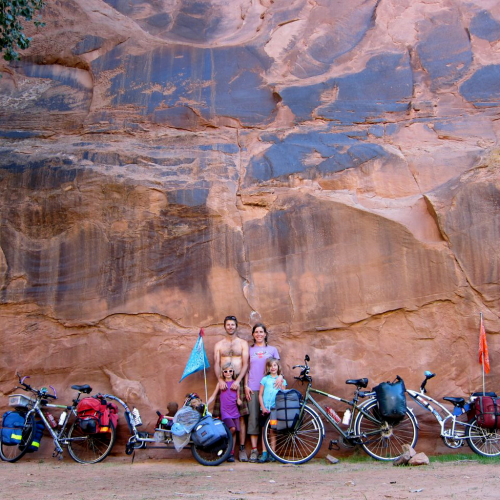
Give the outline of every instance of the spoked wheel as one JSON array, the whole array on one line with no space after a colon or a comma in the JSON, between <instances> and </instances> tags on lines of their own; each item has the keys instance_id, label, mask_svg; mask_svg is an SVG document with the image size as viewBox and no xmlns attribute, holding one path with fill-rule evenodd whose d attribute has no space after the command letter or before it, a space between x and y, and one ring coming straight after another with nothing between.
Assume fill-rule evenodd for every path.
<instances>
[{"instance_id":1,"label":"spoked wheel","mask_svg":"<svg viewBox=\"0 0 500 500\"><path fill-rule=\"evenodd\" d=\"M227 426L225 426L226 430L227 438L221 440L214 445L209 447L204 447L198 446L193 443L191 445L191 450L194 457L199 463L205 466L216 466L222 463L228 459L231 453L233 446L233 437Z\"/></svg>"},{"instance_id":2,"label":"spoked wheel","mask_svg":"<svg viewBox=\"0 0 500 500\"><path fill-rule=\"evenodd\" d=\"M476 418L474 418L466 429L466 441L471 450L479 455L489 457L500 456L500 430L496 429L487 429L478 426Z\"/></svg>"},{"instance_id":3,"label":"spoked wheel","mask_svg":"<svg viewBox=\"0 0 500 500\"><path fill-rule=\"evenodd\" d=\"M362 413L358 413L355 425L356 431L361 437L361 445L365 452L377 460L391 461L397 458L404 452L403 445L406 444L414 448L418 438L418 425L416 420L410 410L407 410L402 420L396 422L390 423L380 418L376 401L372 401L361 408L372 418L369 418Z\"/></svg>"},{"instance_id":4,"label":"spoked wheel","mask_svg":"<svg viewBox=\"0 0 500 500\"><path fill-rule=\"evenodd\" d=\"M111 451L116 439L116 430L112 422L109 423L109 432L88 434L82 431L79 424L79 419L76 419L68 434L68 451L70 455L76 462L88 464L98 463L106 458Z\"/></svg>"},{"instance_id":5,"label":"spoked wheel","mask_svg":"<svg viewBox=\"0 0 500 500\"><path fill-rule=\"evenodd\" d=\"M35 418L33 412L26 417L23 428L13 428L11 429L3 428L0 437L0 456L2 460L9 462L15 462L24 456L27 452L34 436L35 422ZM19 442L15 444L6 444L2 438L2 435L5 431L14 433L18 437Z\"/></svg>"},{"instance_id":6,"label":"spoked wheel","mask_svg":"<svg viewBox=\"0 0 500 500\"><path fill-rule=\"evenodd\" d=\"M265 444L268 451L275 459L283 463L298 464L305 463L314 457L320 449L323 439L323 427L320 418L309 407L305 406L301 420L295 429L279 431L272 429L269 418L265 424L263 431Z\"/></svg>"}]
</instances>

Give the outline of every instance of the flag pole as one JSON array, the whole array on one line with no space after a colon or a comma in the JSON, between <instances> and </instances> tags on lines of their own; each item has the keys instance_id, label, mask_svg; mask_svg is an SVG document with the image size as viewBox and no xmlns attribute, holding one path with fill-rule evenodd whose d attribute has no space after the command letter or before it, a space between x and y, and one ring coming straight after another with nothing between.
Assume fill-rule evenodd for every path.
<instances>
[{"instance_id":1,"label":"flag pole","mask_svg":"<svg viewBox=\"0 0 500 500\"><path fill-rule=\"evenodd\" d=\"M205 356L203 356L203 369L204 375L205 395L205 404L208 400L207 379L206 374L206 369ZM203 339L204 335L204 330L202 327L200 330L200 336L202 337L203 347L204 352L205 352L204 341Z\"/></svg>"},{"instance_id":2,"label":"flag pole","mask_svg":"<svg viewBox=\"0 0 500 500\"><path fill-rule=\"evenodd\" d=\"M207 383L207 379L206 374L205 363L204 365L204 374L205 392L205 402L209 401L208 400Z\"/></svg>"},{"instance_id":3,"label":"flag pole","mask_svg":"<svg viewBox=\"0 0 500 500\"><path fill-rule=\"evenodd\" d=\"M482 370L482 377L483 391L483 395L484 397L486 392L485 389L485 366L484 355L483 355ZM481 329L484 328L483 323L483 314L484 313L480 312L480 327Z\"/></svg>"}]
</instances>

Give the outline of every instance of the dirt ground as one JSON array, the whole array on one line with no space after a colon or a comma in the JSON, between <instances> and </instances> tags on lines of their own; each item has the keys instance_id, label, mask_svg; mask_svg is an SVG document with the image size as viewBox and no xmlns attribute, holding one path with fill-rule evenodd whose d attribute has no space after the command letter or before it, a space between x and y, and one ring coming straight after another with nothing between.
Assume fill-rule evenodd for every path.
<instances>
[{"instance_id":1,"label":"dirt ground","mask_svg":"<svg viewBox=\"0 0 500 500\"><path fill-rule=\"evenodd\" d=\"M225 463L217 467L203 467L188 454L181 458L171 459L141 459L137 453L134 462L128 457L111 457L97 465L79 465L67 457L62 461L50 458L26 460L13 464L0 462L0 499L49 500L112 500L219 499L223 500L264 499L348 499L352 500L393 499L458 499L463 500L482 499L498 499L500 488L500 468L497 462L489 464L479 463L474 458L443 463L433 462L429 466L411 467L395 467L391 464L373 461L354 462L342 461L334 466L323 459L315 459L301 466L278 464Z\"/></svg>"}]
</instances>

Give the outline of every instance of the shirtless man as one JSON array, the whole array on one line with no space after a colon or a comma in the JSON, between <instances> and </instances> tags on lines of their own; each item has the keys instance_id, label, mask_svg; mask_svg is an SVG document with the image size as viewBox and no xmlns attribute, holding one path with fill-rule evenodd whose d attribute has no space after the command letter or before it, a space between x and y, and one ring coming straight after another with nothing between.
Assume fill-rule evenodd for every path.
<instances>
[{"instance_id":1,"label":"shirtless man","mask_svg":"<svg viewBox=\"0 0 500 500\"><path fill-rule=\"evenodd\" d=\"M240 394L245 394L243 380L248 368L249 356L249 348L247 342L236 335L238 324L237 320L235 316L227 316L224 321L224 326L227 336L222 340L216 343L214 350L214 369L217 377L220 390L227 390L227 385L222 378L221 367L226 363L232 363L235 371L236 383L231 384L231 390L236 390L241 387ZM243 405L239 407L240 413L240 441L239 460L247 463L248 459L245 449L246 430L245 417L248 413L248 406L245 399Z\"/></svg>"}]
</instances>

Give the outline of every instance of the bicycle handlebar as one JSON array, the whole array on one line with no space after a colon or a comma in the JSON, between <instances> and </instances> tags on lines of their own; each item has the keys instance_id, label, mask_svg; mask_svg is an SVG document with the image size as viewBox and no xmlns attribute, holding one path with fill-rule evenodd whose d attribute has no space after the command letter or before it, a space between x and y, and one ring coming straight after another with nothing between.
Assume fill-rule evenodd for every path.
<instances>
[{"instance_id":1,"label":"bicycle handlebar","mask_svg":"<svg viewBox=\"0 0 500 500\"><path fill-rule=\"evenodd\" d=\"M27 376L22 377L19 373L15 373L18 377L21 388L28 392L32 392L32 393L37 395L37 397L44 398L57 399L57 394L56 390L53 386L49 386L55 394L52 395L47 392L47 388L43 388L39 390L31 386L24 381L31 377Z\"/></svg>"},{"instance_id":2,"label":"bicycle handlebar","mask_svg":"<svg viewBox=\"0 0 500 500\"><path fill-rule=\"evenodd\" d=\"M425 394L427 392L425 388L427 381L436 376L436 374L426 370L424 374L425 376L425 378L421 385L420 389L420 393L421 392Z\"/></svg>"},{"instance_id":3,"label":"bicycle handlebar","mask_svg":"<svg viewBox=\"0 0 500 500\"><path fill-rule=\"evenodd\" d=\"M294 378L303 382L312 382L312 378L309 374L310 368L308 364L308 362L310 359L308 355L306 353L305 360L304 358L305 365L297 365L293 366L293 369L297 368L301 368L301 372L299 376Z\"/></svg>"}]
</instances>

